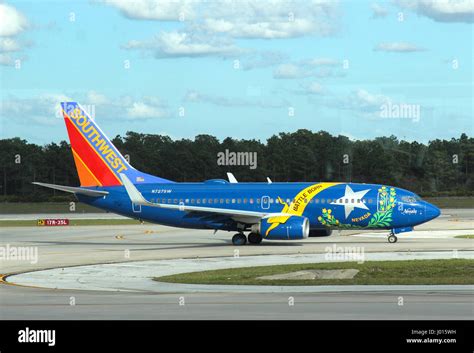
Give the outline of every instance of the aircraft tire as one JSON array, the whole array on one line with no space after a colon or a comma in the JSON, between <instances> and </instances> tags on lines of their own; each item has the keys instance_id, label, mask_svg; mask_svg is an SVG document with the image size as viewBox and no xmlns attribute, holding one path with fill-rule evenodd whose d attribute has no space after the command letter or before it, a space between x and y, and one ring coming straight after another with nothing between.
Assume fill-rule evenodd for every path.
<instances>
[{"instance_id":1,"label":"aircraft tire","mask_svg":"<svg viewBox=\"0 0 474 353\"><path fill-rule=\"evenodd\" d=\"M251 233L248 235L248 239L249 243L254 244L256 245L261 243L263 238L262 237L260 234L255 233Z\"/></svg>"},{"instance_id":2,"label":"aircraft tire","mask_svg":"<svg viewBox=\"0 0 474 353\"><path fill-rule=\"evenodd\" d=\"M233 245L239 246L241 245L245 245L247 242L247 237L242 233L238 233L233 236L232 241Z\"/></svg>"},{"instance_id":3,"label":"aircraft tire","mask_svg":"<svg viewBox=\"0 0 474 353\"><path fill-rule=\"evenodd\" d=\"M388 242L391 243L396 243L398 239L394 234L390 234L388 238Z\"/></svg>"}]
</instances>

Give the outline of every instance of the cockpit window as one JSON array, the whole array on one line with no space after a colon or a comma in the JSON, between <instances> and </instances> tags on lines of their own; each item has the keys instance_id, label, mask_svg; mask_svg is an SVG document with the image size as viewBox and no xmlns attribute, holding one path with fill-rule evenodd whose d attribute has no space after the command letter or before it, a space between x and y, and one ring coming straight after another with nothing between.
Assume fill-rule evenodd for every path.
<instances>
[{"instance_id":1,"label":"cockpit window","mask_svg":"<svg viewBox=\"0 0 474 353\"><path fill-rule=\"evenodd\" d=\"M417 200L418 199L414 196L402 196L401 200L404 202L411 203L415 203Z\"/></svg>"}]
</instances>

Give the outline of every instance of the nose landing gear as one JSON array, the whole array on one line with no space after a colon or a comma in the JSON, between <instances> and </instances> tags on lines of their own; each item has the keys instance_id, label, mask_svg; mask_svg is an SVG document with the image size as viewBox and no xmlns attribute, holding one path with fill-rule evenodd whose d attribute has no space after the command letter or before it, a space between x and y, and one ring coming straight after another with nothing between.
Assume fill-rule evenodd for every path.
<instances>
[{"instance_id":1,"label":"nose landing gear","mask_svg":"<svg viewBox=\"0 0 474 353\"><path fill-rule=\"evenodd\" d=\"M392 231L388 237L388 242L391 243L396 243L398 239L396 235L395 235Z\"/></svg>"}]
</instances>

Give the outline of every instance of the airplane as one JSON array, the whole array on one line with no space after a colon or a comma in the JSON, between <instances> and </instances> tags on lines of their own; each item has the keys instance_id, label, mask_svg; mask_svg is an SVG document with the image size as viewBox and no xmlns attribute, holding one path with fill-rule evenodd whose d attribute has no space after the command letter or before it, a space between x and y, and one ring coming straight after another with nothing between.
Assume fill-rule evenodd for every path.
<instances>
[{"instance_id":1,"label":"airplane","mask_svg":"<svg viewBox=\"0 0 474 353\"><path fill-rule=\"evenodd\" d=\"M222 179L213 179L200 182L176 182L141 172L133 167L129 163L102 131L94 119L76 102L62 102L61 106L80 183L80 187L75 187L35 182L34 184L75 194L79 201L107 211L143 221L176 227L195 229L209 229L236 232L232 239L233 245L259 244L264 240L296 240L330 235L334 229L363 229L386 230L389 244L397 242L397 234L412 231L414 227L440 216L440 210L435 206L423 200L413 192L401 188L385 185L341 182L272 182L268 177L266 182L250 182L240 183L232 174L228 174L229 181Z\"/></svg>"}]
</instances>

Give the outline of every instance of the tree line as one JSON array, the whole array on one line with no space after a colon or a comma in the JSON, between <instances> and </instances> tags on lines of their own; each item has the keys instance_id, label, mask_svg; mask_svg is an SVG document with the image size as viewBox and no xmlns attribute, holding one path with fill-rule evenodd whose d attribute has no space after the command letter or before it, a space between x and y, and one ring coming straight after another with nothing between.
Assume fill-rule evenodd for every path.
<instances>
[{"instance_id":1,"label":"tree line","mask_svg":"<svg viewBox=\"0 0 474 353\"><path fill-rule=\"evenodd\" d=\"M125 136L116 136L112 141L122 154L127 156L134 167L144 172L179 182L193 182L216 178L226 178L226 171L233 172L239 181L265 181L268 176L275 182L318 181L332 181L388 184L411 190L423 196L474 195L474 139L463 134L458 138L447 140L435 139L426 144L399 140L394 136L354 141L345 136L334 136L324 131L314 132L304 129L291 133L280 133L271 137L264 142L254 139L236 139L229 137L221 141L212 135L198 135L193 139L172 139L168 136L127 132ZM79 182L69 144L65 141L40 146L17 137L0 140L0 160L2 171L0 190L2 201L59 201L71 199L70 195L32 185L33 181L76 186ZM251 153L254 158L253 165L233 165L235 160L227 158L224 165L219 157L225 152L230 156L244 152Z\"/></svg>"}]
</instances>

